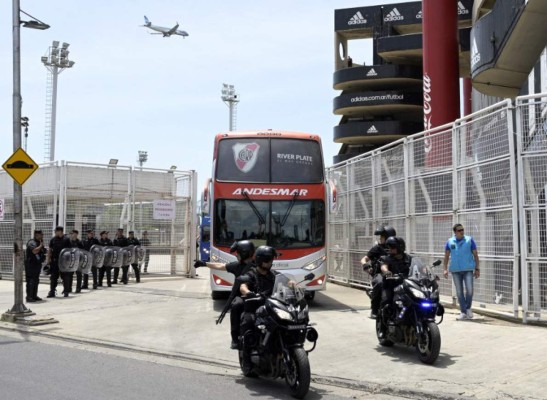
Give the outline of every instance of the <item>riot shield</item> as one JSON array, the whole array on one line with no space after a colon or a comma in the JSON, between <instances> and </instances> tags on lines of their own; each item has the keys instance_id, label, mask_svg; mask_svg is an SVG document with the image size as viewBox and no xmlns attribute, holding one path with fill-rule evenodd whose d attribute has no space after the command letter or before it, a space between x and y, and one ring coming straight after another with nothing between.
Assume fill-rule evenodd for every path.
<instances>
[{"instance_id":1,"label":"riot shield","mask_svg":"<svg viewBox=\"0 0 547 400\"><path fill-rule=\"evenodd\" d=\"M114 252L111 246L107 246L105 247L104 248L104 253L103 266L106 267L111 267L112 265L112 261L114 256Z\"/></svg>"},{"instance_id":2,"label":"riot shield","mask_svg":"<svg viewBox=\"0 0 547 400\"><path fill-rule=\"evenodd\" d=\"M116 268L118 268L122 266L123 260L122 248L117 246L112 246L108 247L112 252L112 256L111 267Z\"/></svg>"},{"instance_id":3,"label":"riot shield","mask_svg":"<svg viewBox=\"0 0 547 400\"><path fill-rule=\"evenodd\" d=\"M60 271L65 273L70 272L74 272L78 269L79 265L79 261L80 253L78 248L66 248L61 251L59 257L59 261L58 263Z\"/></svg>"},{"instance_id":4,"label":"riot shield","mask_svg":"<svg viewBox=\"0 0 547 400\"><path fill-rule=\"evenodd\" d=\"M92 266L96 268L100 268L103 266L105 255L105 247L104 247L100 245L92 245L90 249L90 253L92 254L93 261L92 259Z\"/></svg>"},{"instance_id":5,"label":"riot shield","mask_svg":"<svg viewBox=\"0 0 547 400\"><path fill-rule=\"evenodd\" d=\"M93 262L93 255L88 251L81 249L79 249L80 254L79 258L79 262L78 271L82 272L82 274L88 274L90 273Z\"/></svg>"},{"instance_id":6,"label":"riot shield","mask_svg":"<svg viewBox=\"0 0 547 400\"><path fill-rule=\"evenodd\" d=\"M122 265L125 266L130 264L133 263L133 251L134 245L128 245L130 246L123 247L122 250L122 259L123 257Z\"/></svg>"},{"instance_id":7,"label":"riot shield","mask_svg":"<svg viewBox=\"0 0 547 400\"><path fill-rule=\"evenodd\" d=\"M144 247L140 246L135 246L135 248L134 250L136 254L136 260L135 262L141 263L143 260L145 256L146 251Z\"/></svg>"}]
</instances>

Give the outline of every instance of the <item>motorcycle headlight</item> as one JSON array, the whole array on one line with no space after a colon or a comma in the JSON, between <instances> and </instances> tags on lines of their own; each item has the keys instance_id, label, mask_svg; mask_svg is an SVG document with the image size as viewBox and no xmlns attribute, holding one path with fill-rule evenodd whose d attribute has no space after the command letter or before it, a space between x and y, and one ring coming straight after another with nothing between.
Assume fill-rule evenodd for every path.
<instances>
[{"instance_id":1,"label":"motorcycle headlight","mask_svg":"<svg viewBox=\"0 0 547 400\"><path fill-rule=\"evenodd\" d=\"M276 308L274 310L276 314L279 318L284 320L293 321L293 319L292 315L288 312L284 310Z\"/></svg>"},{"instance_id":2,"label":"motorcycle headlight","mask_svg":"<svg viewBox=\"0 0 547 400\"><path fill-rule=\"evenodd\" d=\"M416 289L411 287L410 290L414 297L421 299L425 299L426 298L424 294L420 291Z\"/></svg>"},{"instance_id":3,"label":"motorcycle headlight","mask_svg":"<svg viewBox=\"0 0 547 400\"><path fill-rule=\"evenodd\" d=\"M326 259L326 256L322 256L322 257L307 264L303 267L301 268L309 271L314 270L318 268L323 264Z\"/></svg>"},{"instance_id":4,"label":"motorcycle headlight","mask_svg":"<svg viewBox=\"0 0 547 400\"><path fill-rule=\"evenodd\" d=\"M299 311L298 315L298 319L301 320L306 319L308 315L308 305L306 305L303 309Z\"/></svg>"}]
</instances>

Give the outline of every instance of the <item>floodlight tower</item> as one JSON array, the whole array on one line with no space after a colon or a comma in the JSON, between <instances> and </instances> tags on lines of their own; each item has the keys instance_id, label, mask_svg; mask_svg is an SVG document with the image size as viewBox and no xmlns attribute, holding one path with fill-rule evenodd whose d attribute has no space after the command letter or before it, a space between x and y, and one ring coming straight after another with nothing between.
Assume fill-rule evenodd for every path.
<instances>
[{"instance_id":1,"label":"floodlight tower","mask_svg":"<svg viewBox=\"0 0 547 400\"><path fill-rule=\"evenodd\" d=\"M138 157L137 161L142 169L143 164L146 162L147 162L148 156L147 151L138 151Z\"/></svg>"},{"instance_id":2,"label":"floodlight tower","mask_svg":"<svg viewBox=\"0 0 547 400\"><path fill-rule=\"evenodd\" d=\"M236 128L237 114L237 104L239 100L238 96L235 91L234 85L224 84L223 85L221 93L221 98L224 103L229 107L229 130L233 132Z\"/></svg>"},{"instance_id":3,"label":"floodlight tower","mask_svg":"<svg viewBox=\"0 0 547 400\"><path fill-rule=\"evenodd\" d=\"M46 54L41 57L41 61L49 71L47 79L46 96L46 111L45 134L44 151L45 149L44 161L49 162L54 161L55 155L55 140L56 118L57 86L58 75L67 68L71 68L76 62L68 60L69 50L68 52L69 43L62 43L61 48L59 41L53 41Z\"/></svg>"}]
</instances>

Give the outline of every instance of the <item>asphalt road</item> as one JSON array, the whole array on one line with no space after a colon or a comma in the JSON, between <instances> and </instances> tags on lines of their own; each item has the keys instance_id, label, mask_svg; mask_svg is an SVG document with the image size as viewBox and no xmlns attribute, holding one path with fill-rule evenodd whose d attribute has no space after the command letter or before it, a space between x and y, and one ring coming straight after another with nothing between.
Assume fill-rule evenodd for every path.
<instances>
[{"instance_id":1,"label":"asphalt road","mask_svg":"<svg viewBox=\"0 0 547 400\"><path fill-rule=\"evenodd\" d=\"M62 400L131 399L164 399L191 400L208 399L237 400L254 398L267 399L291 399L283 380L249 379L237 374L212 370L206 365L188 365L175 360L151 356L72 343L13 332L0 331L0 378L1 398L6 400L27 398L35 400L48 399ZM317 385L313 383L306 400L359 399L371 398L388 400L396 397L373 395L337 387Z\"/></svg>"}]
</instances>

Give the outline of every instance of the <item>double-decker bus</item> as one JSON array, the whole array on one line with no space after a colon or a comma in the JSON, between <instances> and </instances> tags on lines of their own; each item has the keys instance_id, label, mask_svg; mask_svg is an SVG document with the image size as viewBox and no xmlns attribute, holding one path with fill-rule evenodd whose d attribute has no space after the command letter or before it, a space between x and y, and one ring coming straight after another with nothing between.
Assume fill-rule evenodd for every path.
<instances>
[{"instance_id":1,"label":"double-decker bus","mask_svg":"<svg viewBox=\"0 0 547 400\"><path fill-rule=\"evenodd\" d=\"M210 253L211 261L224 263L236 260L235 256L229 253L230 246L236 241L249 239L257 246L266 245L274 247L280 255L275 261L273 268L285 270L298 278L313 272L316 276L307 285L307 296L312 299L316 291L324 289L326 284L326 217L326 190L323 159L320 136L312 134L268 130L263 131L218 134L215 139L212 177L208 190L210 196L211 238ZM211 270L212 298L219 298L223 292L231 290L234 276L224 271Z\"/></svg>"}]
</instances>

